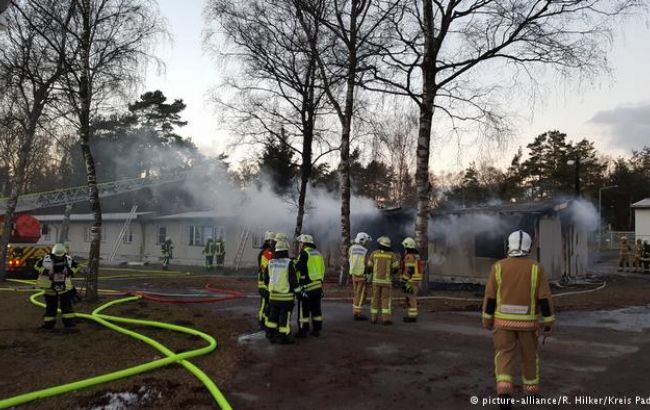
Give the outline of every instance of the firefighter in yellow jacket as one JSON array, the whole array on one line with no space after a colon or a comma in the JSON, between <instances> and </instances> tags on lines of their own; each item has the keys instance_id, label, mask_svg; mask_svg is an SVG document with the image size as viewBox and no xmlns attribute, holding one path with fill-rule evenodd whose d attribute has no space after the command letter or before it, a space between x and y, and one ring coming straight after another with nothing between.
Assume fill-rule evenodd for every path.
<instances>
[{"instance_id":1,"label":"firefighter in yellow jacket","mask_svg":"<svg viewBox=\"0 0 650 410\"><path fill-rule=\"evenodd\" d=\"M520 355L524 393L528 395L535 395L539 393L540 375L538 349L538 331L540 327L539 320L541 314L544 333L550 332L555 321L549 285L543 269L536 261L527 257L533 242L527 233L520 230L509 235L508 242L508 257L495 263L491 269L485 292L482 317L484 327L490 329L494 328L493 339L495 353L494 357L497 395L501 400L501 409L511 409L513 381L517 356Z\"/></svg>"},{"instance_id":2,"label":"firefighter in yellow jacket","mask_svg":"<svg viewBox=\"0 0 650 410\"><path fill-rule=\"evenodd\" d=\"M74 319L75 315L73 309L73 291L74 287L71 279L79 270L77 263L69 256L67 255L65 245L58 243L54 245L50 254L46 255L35 263L34 269L38 275L37 282L37 286L43 289L45 293L46 310L44 315L42 328L47 329L51 329L55 326L58 308L60 307L62 314L62 321L65 328L72 328L75 326Z\"/></svg>"},{"instance_id":3,"label":"firefighter in yellow jacket","mask_svg":"<svg viewBox=\"0 0 650 410\"><path fill-rule=\"evenodd\" d=\"M306 337L310 329L310 320L311 322L311 335L318 337L322 329L323 319L321 304L321 300L323 296L323 283L325 272L325 264L322 256L316 247L312 235L303 234L298 237L298 241L300 246L300 253L295 263L296 273L297 273L301 296L298 301L299 329L296 337Z\"/></svg>"},{"instance_id":4,"label":"firefighter in yellow jacket","mask_svg":"<svg viewBox=\"0 0 650 410\"><path fill-rule=\"evenodd\" d=\"M353 298L352 307L354 320L368 320L363 314L363 306L365 302L368 278L366 274L368 254L367 244L373 240L366 232L360 232L355 236L354 244L350 247L348 252L349 262L349 273L351 277L353 290Z\"/></svg>"},{"instance_id":5,"label":"firefighter in yellow jacket","mask_svg":"<svg viewBox=\"0 0 650 410\"><path fill-rule=\"evenodd\" d=\"M372 270L371 279L372 287L371 310L371 323L376 324L380 310L383 324L388 325L392 324L391 317L392 312L391 307L391 299L392 279L399 269L399 258L391 249L391 239L385 235L377 239L379 249L372 252L368 260L368 268Z\"/></svg>"},{"instance_id":6,"label":"firefighter in yellow jacket","mask_svg":"<svg viewBox=\"0 0 650 410\"><path fill-rule=\"evenodd\" d=\"M631 264L631 260L633 256L633 250L628 241L628 238L624 236L620 237L619 250L619 267L618 271L631 271L632 269Z\"/></svg>"},{"instance_id":7,"label":"firefighter in yellow jacket","mask_svg":"<svg viewBox=\"0 0 650 410\"><path fill-rule=\"evenodd\" d=\"M400 281L402 289L406 299L407 312L407 316L403 318L404 322L408 322L413 323L417 321L418 312L417 305L417 296L421 285L423 269L419 254L416 248L415 239L408 237L403 240L402 244L405 250L401 264L401 272Z\"/></svg>"},{"instance_id":8,"label":"firefighter in yellow jacket","mask_svg":"<svg viewBox=\"0 0 650 410\"><path fill-rule=\"evenodd\" d=\"M299 290L295 268L293 261L289 257L289 246L287 241L283 240L276 240L274 256L268 263L269 279L268 287L269 293L269 311L268 318L266 322L267 336L271 343L278 341L282 344L289 344L294 342L291 336L291 328L290 324L292 311L294 306L294 293L304 293Z\"/></svg>"}]
</instances>

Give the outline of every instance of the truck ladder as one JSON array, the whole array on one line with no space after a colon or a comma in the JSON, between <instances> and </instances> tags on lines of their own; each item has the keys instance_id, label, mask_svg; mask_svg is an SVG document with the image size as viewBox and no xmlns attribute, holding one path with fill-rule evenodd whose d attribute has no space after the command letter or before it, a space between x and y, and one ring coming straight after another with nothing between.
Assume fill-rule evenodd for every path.
<instances>
[{"instance_id":1,"label":"truck ladder","mask_svg":"<svg viewBox=\"0 0 650 410\"><path fill-rule=\"evenodd\" d=\"M238 270L242 261L246 246L247 241L250 235L250 231L248 227L244 226L241 233L240 240L236 254L234 260L234 264L235 270Z\"/></svg>"}]
</instances>

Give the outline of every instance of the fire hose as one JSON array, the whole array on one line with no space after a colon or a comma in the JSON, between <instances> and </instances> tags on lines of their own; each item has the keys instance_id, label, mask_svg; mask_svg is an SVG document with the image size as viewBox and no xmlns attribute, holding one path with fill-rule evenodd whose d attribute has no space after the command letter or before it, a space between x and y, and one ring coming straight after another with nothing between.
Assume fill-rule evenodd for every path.
<instances>
[{"instance_id":1,"label":"fire hose","mask_svg":"<svg viewBox=\"0 0 650 410\"><path fill-rule=\"evenodd\" d=\"M203 383L221 409L231 409L232 407L213 381L199 368L187 360L192 358L205 355L213 351L217 347L217 342L212 336L192 328L156 321L136 319L108 315L101 313L106 309L115 305L141 299L143 295L136 295L114 300L102 305L89 314L83 313L75 313L76 317L94 321L112 330L148 344L162 353L167 357L136 366L94 377L44 389L0 400L0 409L20 405L35 400L53 396L125 378L177 363L183 366ZM172 351L162 344L151 338L118 325L112 322L161 328L198 337L207 342L207 346L177 354ZM46 306L36 299L43 295L44 291L40 290L30 297L30 301L37 306L44 307ZM15 291L35 291L37 290L17 289ZM236 297L233 293L229 298ZM24 283L28 281L20 281L17 283ZM3 290L13 290L11 287ZM219 299L226 300L227 296ZM212 287L215 291L221 291Z\"/></svg>"}]
</instances>

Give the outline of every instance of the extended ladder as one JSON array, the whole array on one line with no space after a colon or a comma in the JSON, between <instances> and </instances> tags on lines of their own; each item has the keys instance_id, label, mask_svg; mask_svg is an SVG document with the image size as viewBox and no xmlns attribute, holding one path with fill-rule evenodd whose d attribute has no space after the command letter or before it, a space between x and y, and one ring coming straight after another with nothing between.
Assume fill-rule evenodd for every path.
<instances>
[{"instance_id":1,"label":"extended ladder","mask_svg":"<svg viewBox=\"0 0 650 410\"><path fill-rule=\"evenodd\" d=\"M240 240L236 254L234 260L234 264L235 270L238 270L243 259L244 254L246 247L247 241L250 235L250 231L248 227L244 226L241 233Z\"/></svg>"},{"instance_id":2,"label":"extended ladder","mask_svg":"<svg viewBox=\"0 0 650 410\"><path fill-rule=\"evenodd\" d=\"M136 215L138 205L134 205L131 209L125 220L120 232L116 240L111 254L109 258L109 262L113 261L125 235L128 231L132 220L133 220Z\"/></svg>"}]
</instances>

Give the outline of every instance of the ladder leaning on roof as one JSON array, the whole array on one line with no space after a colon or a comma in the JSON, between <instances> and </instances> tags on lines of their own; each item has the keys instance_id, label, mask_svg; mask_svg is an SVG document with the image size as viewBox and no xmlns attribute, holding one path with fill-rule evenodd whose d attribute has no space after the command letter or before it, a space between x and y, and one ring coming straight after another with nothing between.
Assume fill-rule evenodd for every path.
<instances>
[{"instance_id":1,"label":"ladder leaning on roof","mask_svg":"<svg viewBox=\"0 0 650 410\"><path fill-rule=\"evenodd\" d=\"M130 226L131 222L135 217L138 206L134 205L131 209L125 220L120 232L116 240L111 254L109 258L109 262L113 261L125 235L127 233Z\"/></svg>"},{"instance_id":2,"label":"ladder leaning on roof","mask_svg":"<svg viewBox=\"0 0 650 410\"><path fill-rule=\"evenodd\" d=\"M236 254L234 260L234 264L235 270L238 270L242 261L248 239L250 235L250 231L248 227L244 226L241 233L240 240Z\"/></svg>"}]
</instances>

